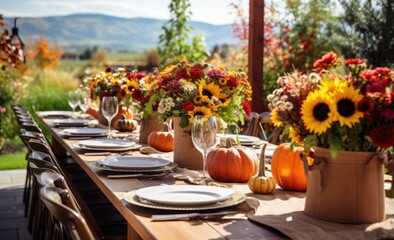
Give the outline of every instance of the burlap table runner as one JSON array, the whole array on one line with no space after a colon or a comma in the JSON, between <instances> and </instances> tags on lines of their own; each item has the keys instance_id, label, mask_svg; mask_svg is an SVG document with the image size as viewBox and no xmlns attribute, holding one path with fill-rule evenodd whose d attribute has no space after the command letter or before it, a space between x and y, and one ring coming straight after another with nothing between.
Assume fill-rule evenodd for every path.
<instances>
[{"instance_id":1,"label":"burlap table runner","mask_svg":"<svg viewBox=\"0 0 394 240\"><path fill-rule=\"evenodd\" d=\"M386 198L386 220L382 222L371 224L356 225L348 224L341 224L324 221L309 216L303 213L305 198L287 197L279 192L274 195L269 199L264 200L260 200L260 205L256 212L247 214L248 219L254 222L276 229L292 239L313 240L336 239L347 239L351 240L360 239L394 239L394 199Z\"/></svg>"}]
</instances>

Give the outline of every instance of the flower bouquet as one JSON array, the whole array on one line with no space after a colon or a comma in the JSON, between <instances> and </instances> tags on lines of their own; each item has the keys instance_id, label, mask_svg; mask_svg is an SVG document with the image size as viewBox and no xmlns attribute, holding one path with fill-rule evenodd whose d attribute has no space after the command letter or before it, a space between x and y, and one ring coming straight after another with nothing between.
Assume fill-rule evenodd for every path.
<instances>
[{"instance_id":1,"label":"flower bouquet","mask_svg":"<svg viewBox=\"0 0 394 240\"><path fill-rule=\"evenodd\" d=\"M300 145L308 150L315 146L329 148L334 157L341 151L384 151L394 146L394 104L393 100L394 72L388 68L379 67L374 69L366 69L366 62L359 59L347 59L345 66L341 64L343 60L337 57L335 53L329 52L314 63L315 71L308 74L303 74L297 71L279 78L277 82L279 88L267 97L269 102L269 107L272 111L272 120L275 126L286 128L293 144Z\"/></svg>"},{"instance_id":2,"label":"flower bouquet","mask_svg":"<svg viewBox=\"0 0 394 240\"><path fill-rule=\"evenodd\" d=\"M393 99L394 71L388 68L379 67L369 70L365 61L358 59L349 59L345 62L333 52L329 52L314 63L314 68L312 72L305 74L296 71L279 78L277 82L279 88L268 96L269 106L272 112L272 120L275 126L284 127L292 141L292 145L300 145L314 157L313 163L311 167L304 162L308 176L308 182L305 207L305 213L311 216L325 220L348 223L369 223L381 221L385 218L385 198L383 183L384 163L387 163L387 151L391 150L394 145L394 104Z\"/></svg>"},{"instance_id":3,"label":"flower bouquet","mask_svg":"<svg viewBox=\"0 0 394 240\"><path fill-rule=\"evenodd\" d=\"M158 107L159 118L163 121L174 116L181 117L180 127L185 127L190 125L194 120L194 116L198 115L211 116L216 116L223 122L229 125L235 125L240 121L243 123L244 114L250 114L250 108L248 103L251 99L252 90L244 72L240 71L229 71L223 67L218 68L208 64L193 63L187 62L181 62L176 65L170 65L158 74L154 87L157 93L160 97L160 101Z\"/></svg>"}]
</instances>

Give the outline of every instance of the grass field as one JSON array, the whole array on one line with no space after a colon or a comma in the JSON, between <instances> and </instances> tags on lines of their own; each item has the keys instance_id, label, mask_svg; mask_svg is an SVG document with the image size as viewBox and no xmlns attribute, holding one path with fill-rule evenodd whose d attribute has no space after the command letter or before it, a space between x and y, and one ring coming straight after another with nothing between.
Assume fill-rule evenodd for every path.
<instances>
[{"instance_id":1,"label":"grass field","mask_svg":"<svg viewBox=\"0 0 394 240\"><path fill-rule=\"evenodd\" d=\"M27 150L24 150L24 151L16 153L5 154L1 154L0 157L0 170L17 169L26 169L27 162L26 159L25 160Z\"/></svg>"}]
</instances>

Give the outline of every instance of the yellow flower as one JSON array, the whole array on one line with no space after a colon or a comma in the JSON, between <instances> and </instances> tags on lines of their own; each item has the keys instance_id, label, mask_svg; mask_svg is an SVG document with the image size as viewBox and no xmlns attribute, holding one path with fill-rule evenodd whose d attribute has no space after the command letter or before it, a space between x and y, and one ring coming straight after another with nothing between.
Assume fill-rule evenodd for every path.
<instances>
[{"instance_id":1,"label":"yellow flower","mask_svg":"<svg viewBox=\"0 0 394 240\"><path fill-rule=\"evenodd\" d=\"M137 81L131 80L127 80L126 88L126 92L129 94L132 94L132 92L134 89L138 89L139 88L138 83Z\"/></svg>"},{"instance_id":2,"label":"yellow flower","mask_svg":"<svg viewBox=\"0 0 394 240\"><path fill-rule=\"evenodd\" d=\"M195 108L191 111L188 111L187 114L189 117L189 122L192 123L194 122L194 117L197 115L203 115L205 117L209 117L213 115L210 109L206 107L193 107Z\"/></svg>"},{"instance_id":3,"label":"yellow flower","mask_svg":"<svg viewBox=\"0 0 394 240\"><path fill-rule=\"evenodd\" d=\"M295 130L294 128L290 127L289 130L289 136L292 142L294 142L299 146L303 146L303 144L302 140L300 136Z\"/></svg>"},{"instance_id":4,"label":"yellow flower","mask_svg":"<svg viewBox=\"0 0 394 240\"><path fill-rule=\"evenodd\" d=\"M335 107L333 102L328 94L324 94L320 91L315 91L310 93L302 105L301 110L302 120L306 128L311 131L318 134L324 133L331 125L334 119L334 111Z\"/></svg>"},{"instance_id":5,"label":"yellow flower","mask_svg":"<svg viewBox=\"0 0 394 240\"><path fill-rule=\"evenodd\" d=\"M271 117L272 123L273 123L275 127L280 127L284 124L283 123L280 119L278 112L279 111L273 110L271 112Z\"/></svg>"},{"instance_id":6,"label":"yellow flower","mask_svg":"<svg viewBox=\"0 0 394 240\"><path fill-rule=\"evenodd\" d=\"M200 82L200 84L198 90L199 96L201 96L203 101L205 102L209 102L212 98L212 97L216 97L217 99L221 99L225 97L226 97L226 95L222 93L220 86L212 82L208 84L206 82L203 78Z\"/></svg>"},{"instance_id":7,"label":"yellow flower","mask_svg":"<svg viewBox=\"0 0 394 240\"><path fill-rule=\"evenodd\" d=\"M225 78L220 78L218 81L221 86L225 86L227 83L227 79Z\"/></svg>"},{"instance_id":8,"label":"yellow flower","mask_svg":"<svg viewBox=\"0 0 394 240\"><path fill-rule=\"evenodd\" d=\"M325 78L323 77L322 83L320 87L324 93L332 94L333 93L347 86L348 85L347 81L344 81L340 80L337 76L334 80ZM324 76L326 76L325 74Z\"/></svg>"},{"instance_id":9,"label":"yellow flower","mask_svg":"<svg viewBox=\"0 0 394 240\"><path fill-rule=\"evenodd\" d=\"M335 94L334 98L335 108L336 118L340 123L341 126L345 125L351 128L354 124L359 122L359 119L363 117L363 113L357 110L357 106L358 102L362 100L363 96L352 86L346 86Z\"/></svg>"},{"instance_id":10,"label":"yellow flower","mask_svg":"<svg viewBox=\"0 0 394 240\"><path fill-rule=\"evenodd\" d=\"M166 76L167 74L172 72L176 67L176 65L170 65L166 67L160 74L162 77Z\"/></svg>"}]
</instances>

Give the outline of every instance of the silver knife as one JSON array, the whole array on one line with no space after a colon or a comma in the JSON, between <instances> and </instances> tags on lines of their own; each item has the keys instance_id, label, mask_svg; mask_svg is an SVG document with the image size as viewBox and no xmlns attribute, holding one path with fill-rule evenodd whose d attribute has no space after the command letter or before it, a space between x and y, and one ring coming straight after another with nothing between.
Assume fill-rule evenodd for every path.
<instances>
[{"instance_id":1,"label":"silver knife","mask_svg":"<svg viewBox=\"0 0 394 240\"><path fill-rule=\"evenodd\" d=\"M224 212L206 213L196 213L176 214L155 214L151 216L153 222L154 221L158 221L177 220L185 219L200 218L205 218L223 216L228 215L232 215L238 213L237 211L222 211Z\"/></svg>"}]
</instances>

